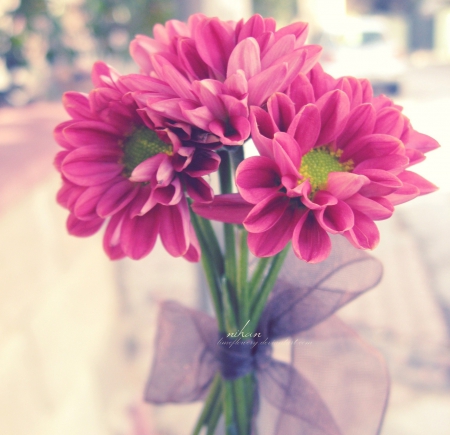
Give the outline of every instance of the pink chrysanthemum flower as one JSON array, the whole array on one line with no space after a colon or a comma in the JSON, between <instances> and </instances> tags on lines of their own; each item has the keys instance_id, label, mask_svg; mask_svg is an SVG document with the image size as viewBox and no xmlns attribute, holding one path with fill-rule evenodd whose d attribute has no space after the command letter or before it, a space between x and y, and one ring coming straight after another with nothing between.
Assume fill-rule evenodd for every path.
<instances>
[{"instance_id":1,"label":"pink chrysanthemum flower","mask_svg":"<svg viewBox=\"0 0 450 435\"><path fill-rule=\"evenodd\" d=\"M130 94L130 90L120 83L118 74L101 62L94 64L92 77L95 88L89 95L72 92L66 93L63 100L66 109L72 119L57 126L55 130L55 139L65 149L57 155L55 163L63 178L63 185L58 194L58 202L71 211L67 224L70 233L82 237L95 234L107 220L103 247L111 259L128 256L134 259L142 258L152 250L158 235L167 251L174 256L183 256L190 261L198 261L200 254L199 246L190 221L188 206L184 190L196 201L212 201L213 192L202 176L217 170L220 159L214 152L184 144L174 132L167 129L156 129L144 114L140 113Z\"/></svg>"},{"instance_id":2,"label":"pink chrysanthemum flower","mask_svg":"<svg viewBox=\"0 0 450 435\"><path fill-rule=\"evenodd\" d=\"M237 198L229 196L217 197L211 205L196 205L195 210L203 216L230 222L241 221L249 232L248 244L252 252L259 257L276 255L292 240L294 252L299 258L309 262L320 262L328 256L331 246L329 234L343 234L356 248L373 249L379 241L379 233L374 221L390 218L396 205L435 190L435 186L407 168L423 158L423 153L438 146L434 140L413 130L407 118L386 97L374 98L368 81L349 78L334 80L317 67L307 76L301 74L295 79L285 94L277 93L268 98L267 109L251 107L252 138L261 156L247 158L239 165L235 180L241 196L249 205L245 205Z\"/></svg>"},{"instance_id":3,"label":"pink chrysanthemum flower","mask_svg":"<svg viewBox=\"0 0 450 435\"><path fill-rule=\"evenodd\" d=\"M194 126L210 134L224 145L241 145L250 135L249 105L262 106L273 92L284 91L300 72L307 73L317 60L321 50L319 46L305 46L308 24L299 22L277 30L275 21L271 18L264 19L256 14L245 22L222 21L217 18L208 18L200 14L194 14L186 24L175 20L168 21L165 26L155 25L153 38L140 35L130 45L131 55L141 68L143 75L130 75L123 78L124 83L131 83L142 91L135 94L137 101L157 127L166 126L167 118Z\"/></svg>"}]
</instances>

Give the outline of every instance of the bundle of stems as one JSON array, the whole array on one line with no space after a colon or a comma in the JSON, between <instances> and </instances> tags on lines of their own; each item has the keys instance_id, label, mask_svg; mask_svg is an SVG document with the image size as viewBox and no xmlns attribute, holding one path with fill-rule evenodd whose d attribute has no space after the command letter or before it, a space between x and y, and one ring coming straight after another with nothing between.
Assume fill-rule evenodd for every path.
<instances>
[{"instance_id":1,"label":"bundle of stems","mask_svg":"<svg viewBox=\"0 0 450 435\"><path fill-rule=\"evenodd\" d=\"M245 327L246 334L255 332L269 295L274 285L287 253L289 246L273 257L259 258L250 276L249 272L249 254L247 240L248 232L240 225L223 223L224 239L223 251L210 221L199 216L191 210L191 217L202 251L202 264L211 296L220 334L225 336L240 331ZM226 380L218 372L212 383L201 414L192 435L198 435L205 426L207 435L214 434L221 416L224 415L226 435L250 435L255 393L255 375L251 372L234 380ZM232 193L235 169L243 158L242 146L235 151L219 151L221 161L219 172L221 193Z\"/></svg>"}]
</instances>

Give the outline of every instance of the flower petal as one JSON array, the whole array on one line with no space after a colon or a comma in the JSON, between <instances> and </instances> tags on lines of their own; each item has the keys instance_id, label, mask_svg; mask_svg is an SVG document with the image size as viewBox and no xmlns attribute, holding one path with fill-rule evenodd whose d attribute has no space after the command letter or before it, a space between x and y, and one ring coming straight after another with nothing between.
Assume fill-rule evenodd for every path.
<instances>
[{"instance_id":1,"label":"flower petal","mask_svg":"<svg viewBox=\"0 0 450 435\"><path fill-rule=\"evenodd\" d=\"M288 134L294 137L300 147L302 155L304 155L312 149L316 143L319 135L321 126L320 113L316 106L312 104L307 104L298 112L287 130Z\"/></svg>"},{"instance_id":2,"label":"flower petal","mask_svg":"<svg viewBox=\"0 0 450 435\"><path fill-rule=\"evenodd\" d=\"M354 225L352 229L344 233L344 235L350 242L354 247L361 249L374 249L379 242L379 238L380 238L378 229L373 220L366 215L354 209L354 215L355 221Z\"/></svg>"},{"instance_id":3,"label":"flower petal","mask_svg":"<svg viewBox=\"0 0 450 435\"><path fill-rule=\"evenodd\" d=\"M260 157L256 156L245 159L238 167L236 173L236 183L241 194L244 199L252 204L256 204L279 190L281 186L281 175L277 164L271 159L262 156Z\"/></svg>"},{"instance_id":4,"label":"flower petal","mask_svg":"<svg viewBox=\"0 0 450 435\"><path fill-rule=\"evenodd\" d=\"M131 258L137 260L143 258L151 252L156 242L160 226L160 211L163 206L158 206L153 208L142 216L137 216L130 218L125 215L121 226L120 239L121 246L126 255Z\"/></svg>"},{"instance_id":5,"label":"flower petal","mask_svg":"<svg viewBox=\"0 0 450 435\"><path fill-rule=\"evenodd\" d=\"M72 214L70 214L67 220L66 225L69 234L80 237L87 237L92 235L96 233L101 227L105 219L100 218L96 218L89 220L81 220Z\"/></svg>"},{"instance_id":6,"label":"flower petal","mask_svg":"<svg viewBox=\"0 0 450 435\"><path fill-rule=\"evenodd\" d=\"M376 116L375 110L371 104L366 103L356 107L350 114L344 131L339 136L337 140L337 147L341 149L345 148L347 144L363 136L373 133Z\"/></svg>"},{"instance_id":7,"label":"flower petal","mask_svg":"<svg viewBox=\"0 0 450 435\"><path fill-rule=\"evenodd\" d=\"M327 144L337 138L337 137L341 132L345 125L349 113L350 105L347 95L343 92L338 90L334 90L325 94L316 101L316 105L320 111L321 119L321 131L316 143L319 145Z\"/></svg>"},{"instance_id":8,"label":"flower petal","mask_svg":"<svg viewBox=\"0 0 450 435\"><path fill-rule=\"evenodd\" d=\"M261 233L249 233L248 238L248 245L251 252L258 257L270 257L275 255L283 250L291 238L293 229L296 222L296 213L294 209L290 207L288 207L277 223L268 230Z\"/></svg>"},{"instance_id":9,"label":"flower petal","mask_svg":"<svg viewBox=\"0 0 450 435\"><path fill-rule=\"evenodd\" d=\"M285 194L280 192L281 193L275 193L261 201L252 209L243 223L243 224L247 231L256 233L260 233L266 231L275 225L281 218L289 205L289 199Z\"/></svg>"},{"instance_id":10,"label":"flower petal","mask_svg":"<svg viewBox=\"0 0 450 435\"><path fill-rule=\"evenodd\" d=\"M122 151L105 149L99 146L88 146L78 148L71 152L63 161L61 167L61 171L65 177L74 183L83 186L89 186L101 184L111 180L122 173L123 167L118 162Z\"/></svg>"},{"instance_id":11,"label":"flower petal","mask_svg":"<svg viewBox=\"0 0 450 435\"><path fill-rule=\"evenodd\" d=\"M354 224L354 215L350 206L346 202L338 200L336 204L328 206L322 209L316 210L313 212L316 219L322 228L328 232L334 234L341 233L352 228Z\"/></svg>"},{"instance_id":12,"label":"flower petal","mask_svg":"<svg viewBox=\"0 0 450 435\"><path fill-rule=\"evenodd\" d=\"M206 181L199 177L200 178L185 177L186 189L188 194L190 198L197 202L211 202L214 197L214 192L210 185Z\"/></svg>"},{"instance_id":13,"label":"flower petal","mask_svg":"<svg viewBox=\"0 0 450 435\"><path fill-rule=\"evenodd\" d=\"M386 199L382 197L378 197L368 198L362 195L357 193L351 197L346 200L346 203L352 207L352 209L357 210L367 215L370 219L377 220L381 220L386 219L392 216L394 208L390 202Z\"/></svg>"},{"instance_id":14,"label":"flower petal","mask_svg":"<svg viewBox=\"0 0 450 435\"><path fill-rule=\"evenodd\" d=\"M365 185L369 184L369 179L365 176L352 173L342 172L332 172L328 174L327 186L326 190L339 199L344 200L349 197L353 195L361 189Z\"/></svg>"},{"instance_id":15,"label":"flower petal","mask_svg":"<svg viewBox=\"0 0 450 435\"><path fill-rule=\"evenodd\" d=\"M278 65L274 65L249 79L248 84L249 93L248 100L250 105L261 106L268 98L271 95L275 92L280 91L285 80L288 71L287 64L280 64Z\"/></svg>"},{"instance_id":16,"label":"flower petal","mask_svg":"<svg viewBox=\"0 0 450 435\"><path fill-rule=\"evenodd\" d=\"M162 207L161 212L160 234L161 240L165 248L171 256L178 257L183 255L187 252L189 245L189 215L187 203L184 199L176 205L168 207Z\"/></svg>"},{"instance_id":17,"label":"flower petal","mask_svg":"<svg viewBox=\"0 0 450 435\"><path fill-rule=\"evenodd\" d=\"M227 223L241 224L247 216L250 211L254 206L243 199L240 194L225 194L221 195L216 195L211 203L192 203L192 210L200 216L204 217L205 219L214 220Z\"/></svg>"},{"instance_id":18,"label":"flower petal","mask_svg":"<svg viewBox=\"0 0 450 435\"><path fill-rule=\"evenodd\" d=\"M310 263L317 263L327 258L331 251L331 241L325 230L319 225L312 212L306 211L299 220L294 229L292 238L294 253L300 259Z\"/></svg>"},{"instance_id":19,"label":"flower petal","mask_svg":"<svg viewBox=\"0 0 450 435\"><path fill-rule=\"evenodd\" d=\"M129 180L123 179L109 188L102 196L97 205L96 210L99 216L104 218L113 215L130 203L138 193L139 187L130 182Z\"/></svg>"},{"instance_id":20,"label":"flower petal","mask_svg":"<svg viewBox=\"0 0 450 435\"><path fill-rule=\"evenodd\" d=\"M250 37L238 43L231 53L228 63L227 72L227 78L240 70L244 71L247 80L261 72L260 49L257 42L254 38Z\"/></svg>"}]
</instances>

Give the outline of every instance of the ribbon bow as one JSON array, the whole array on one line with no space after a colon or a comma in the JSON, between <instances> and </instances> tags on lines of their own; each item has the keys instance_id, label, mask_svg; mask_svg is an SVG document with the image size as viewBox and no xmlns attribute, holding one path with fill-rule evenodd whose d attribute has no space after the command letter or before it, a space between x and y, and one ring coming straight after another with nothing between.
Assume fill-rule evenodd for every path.
<instances>
[{"instance_id":1,"label":"ribbon bow","mask_svg":"<svg viewBox=\"0 0 450 435\"><path fill-rule=\"evenodd\" d=\"M381 264L368 254L354 249L343 239L334 239L332 255L320 264L307 264L299 261L294 255L288 256L260 321L257 331L258 337L245 344L240 341L230 346L237 338L219 337L216 321L205 313L187 308L174 301L164 301L161 306L152 372L145 391L145 400L156 404L189 402L203 399L215 374L219 369L225 378L232 379L253 368L256 374L259 402L253 424L252 435L374 435L379 433L388 398L389 382L384 360L379 354L333 314L339 308L378 283L382 274ZM289 354L285 361L274 359L271 354L271 342L282 339L289 339Z\"/></svg>"}]
</instances>

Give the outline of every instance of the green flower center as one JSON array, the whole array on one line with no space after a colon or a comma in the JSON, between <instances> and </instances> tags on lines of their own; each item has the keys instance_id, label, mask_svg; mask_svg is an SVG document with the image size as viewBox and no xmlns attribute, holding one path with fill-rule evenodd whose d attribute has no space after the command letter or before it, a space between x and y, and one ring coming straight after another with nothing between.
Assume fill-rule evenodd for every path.
<instances>
[{"instance_id":1,"label":"green flower center","mask_svg":"<svg viewBox=\"0 0 450 435\"><path fill-rule=\"evenodd\" d=\"M338 160L342 154L342 150L333 151L327 146L321 146L323 147L314 148L302 157L301 167L300 167L299 172L304 178L309 179L312 190L312 194L319 190L325 190L327 185L328 174L332 172L348 172L352 170L354 166L353 161L350 160L343 163Z\"/></svg>"},{"instance_id":2,"label":"green flower center","mask_svg":"<svg viewBox=\"0 0 450 435\"><path fill-rule=\"evenodd\" d=\"M158 137L155 131L145 127L139 127L123 142L123 148L124 156L122 162L124 166L124 175L129 178L134 169L141 163L147 159L161 153L172 155L173 151L173 146L164 142Z\"/></svg>"}]
</instances>

